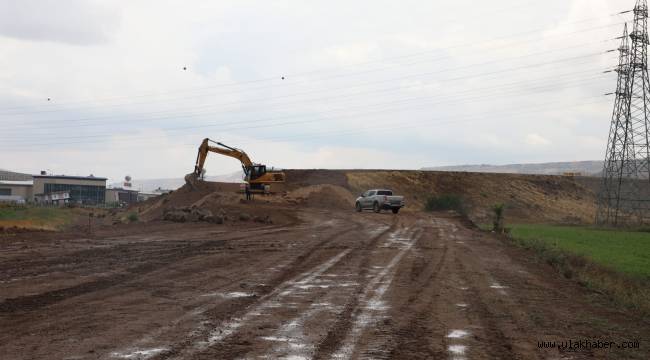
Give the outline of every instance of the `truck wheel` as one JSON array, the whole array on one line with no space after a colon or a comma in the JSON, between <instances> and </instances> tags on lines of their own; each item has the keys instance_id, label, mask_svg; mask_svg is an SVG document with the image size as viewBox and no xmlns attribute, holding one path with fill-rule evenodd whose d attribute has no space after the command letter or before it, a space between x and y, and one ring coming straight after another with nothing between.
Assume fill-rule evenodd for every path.
<instances>
[{"instance_id":1,"label":"truck wheel","mask_svg":"<svg viewBox=\"0 0 650 360\"><path fill-rule=\"evenodd\" d=\"M392 211L394 214L398 214L399 210L399 208L393 208Z\"/></svg>"},{"instance_id":2,"label":"truck wheel","mask_svg":"<svg viewBox=\"0 0 650 360\"><path fill-rule=\"evenodd\" d=\"M361 212L362 210L362 208L359 202L357 202L355 206L355 208L357 212Z\"/></svg>"},{"instance_id":3,"label":"truck wheel","mask_svg":"<svg viewBox=\"0 0 650 360\"><path fill-rule=\"evenodd\" d=\"M373 205L373 210L375 213L379 213L381 210L379 206L378 202L375 202Z\"/></svg>"}]
</instances>

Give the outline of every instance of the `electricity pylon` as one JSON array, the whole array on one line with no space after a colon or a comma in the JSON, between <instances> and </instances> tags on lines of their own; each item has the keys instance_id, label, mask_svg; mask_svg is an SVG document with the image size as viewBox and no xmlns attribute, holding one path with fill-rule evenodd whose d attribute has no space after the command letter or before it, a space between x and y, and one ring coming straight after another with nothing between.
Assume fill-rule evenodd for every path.
<instances>
[{"instance_id":1,"label":"electricity pylon","mask_svg":"<svg viewBox=\"0 0 650 360\"><path fill-rule=\"evenodd\" d=\"M598 198L597 224L613 226L650 224L650 140L648 135L650 108L650 82L648 77L647 60L648 33L647 29L648 9L646 0L637 0L634 10L634 26L628 37L627 25L626 25L619 50L619 63L616 69L618 76L613 113L603 171L602 185Z\"/></svg>"}]
</instances>

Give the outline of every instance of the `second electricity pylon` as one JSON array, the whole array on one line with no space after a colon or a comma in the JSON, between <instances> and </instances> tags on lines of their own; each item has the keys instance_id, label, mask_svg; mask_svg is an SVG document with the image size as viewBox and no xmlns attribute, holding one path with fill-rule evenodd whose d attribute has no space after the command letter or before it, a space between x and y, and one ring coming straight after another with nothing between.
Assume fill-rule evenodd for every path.
<instances>
[{"instance_id":1,"label":"second electricity pylon","mask_svg":"<svg viewBox=\"0 0 650 360\"><path fill-rule=\"evenodd\" d=\"M597 223L612 226L650 224L650 140L648 135L650 116L650 85L647 66L647 47L649 42L647 29L648 9L646 0L637 0L634 10L634 24L628 40L627 25L625 28L619 52L619 63L616 69L618 76L614 107L603 172L603 179L598 201Z\"/></svg>"}]
</instances>

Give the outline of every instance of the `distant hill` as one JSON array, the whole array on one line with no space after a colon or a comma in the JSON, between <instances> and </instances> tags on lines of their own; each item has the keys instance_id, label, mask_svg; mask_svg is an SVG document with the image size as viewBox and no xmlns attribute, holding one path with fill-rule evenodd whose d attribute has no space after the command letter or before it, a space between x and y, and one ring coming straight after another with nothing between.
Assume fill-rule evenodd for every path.
<instances>
[{"instance_id":1,"label":"distant hill","mask_svg":"<svg viewBox=\"0 0 650 360\"><path fill-rule=\"evenodd\" d=\"M19 181L32 180L32 175L28 174L14 172L0 169L0 180L15 181Z\"/></svg>"},{"instance_id":2,"label":"distant hill","mask_svg":"<svg viewBox=\"0 0 650 360\"><path fill-rule=\"evenodd\" d=\"M422 170L431 171L448 171L467 172L490 173L536 174L543 175L560 175L567 172L580 173L585 176L599 176L602 171L603 161L579 161L577 162L556 162L550 163L528 164L492 165L483 164L481 165L465 165L453 166L431 167L422 168Z\"/></svg>"},{"instance_id":3,"label":"distant hill","mask_svg":"<svg viewBox=\"0 0 650 360\"><path fill-rule=\"evenodd\" d=\"M153 191L159 188L167 190L174 190L179 188L185 184L184 178L164 178L162 179L147 179L137 180L135 179L131 181L132 185L132 189L147 192ZM243 181L243 172L236 172L236 173L212 176L207 176L206 181L238 183ZM118 188L124 186L120 181L115 183L111 183L110 186Z\"/></svg>"}]
</instances>

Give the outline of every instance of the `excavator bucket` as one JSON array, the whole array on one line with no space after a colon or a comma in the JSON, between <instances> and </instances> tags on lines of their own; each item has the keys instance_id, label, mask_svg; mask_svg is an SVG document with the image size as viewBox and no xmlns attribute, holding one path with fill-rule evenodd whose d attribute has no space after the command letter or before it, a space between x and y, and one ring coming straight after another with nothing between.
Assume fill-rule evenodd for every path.
<instances>
[{"instance_id":1,"label":"excavator bucket","mask_svg":"<svg viewBox=\"0 0 650 360\"><path fill-rule=\"evenodd\" d=\"M190 173L185 176L185 180L186 184L190 186L192 189L193 190L197 190L197 188L196 184L198 180L198 175L194 173Z\"/></svg>"}]
</instances>

